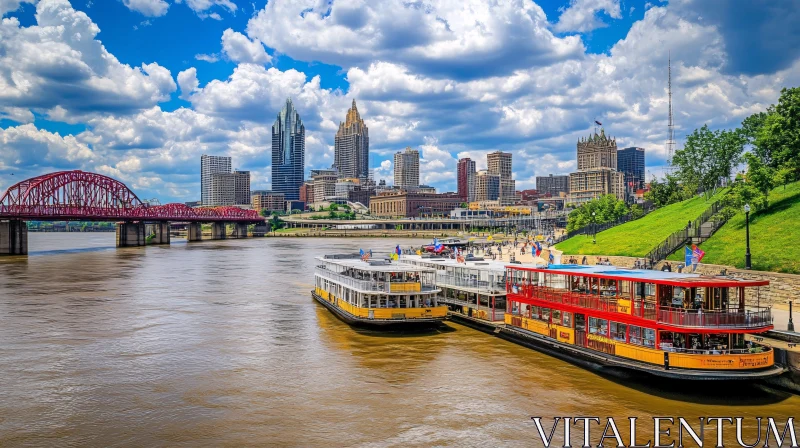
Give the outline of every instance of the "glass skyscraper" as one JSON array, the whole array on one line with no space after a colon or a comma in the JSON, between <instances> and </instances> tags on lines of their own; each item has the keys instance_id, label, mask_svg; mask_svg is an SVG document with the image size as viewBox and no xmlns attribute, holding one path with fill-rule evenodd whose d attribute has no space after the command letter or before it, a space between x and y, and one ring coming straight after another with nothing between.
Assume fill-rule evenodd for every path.
<instances>
[{"instance_id":1,"label":"glass skyscraper","mask_svg":"<svg viewBox=\"0 0 800 448\"><path fill-rule=\"evenodd\" d=\"M304 175L305 131L304 126L291 100L287 99L286 103L277 118L272 128L272 191L276 193L283 193L286 200L299 200L299 190L303 183Z\"/></svg>"}]
</instances>

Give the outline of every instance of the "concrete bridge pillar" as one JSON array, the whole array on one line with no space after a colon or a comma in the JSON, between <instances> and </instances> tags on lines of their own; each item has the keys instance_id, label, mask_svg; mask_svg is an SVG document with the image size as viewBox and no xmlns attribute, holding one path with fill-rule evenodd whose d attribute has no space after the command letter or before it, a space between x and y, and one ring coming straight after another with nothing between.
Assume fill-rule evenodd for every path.
<instances>
[{"instance_id":1,"label":"concrete bridge pillar","mask_svg":"<svg viewBox=\"0 0 800 448\"><path fill-rule=\"evenodd\" d=\"M147 244L170 244L170 224L166 221L159 221L161 222L150 223L146 224Z\"/></svg>"},{"instance_id":2,"label":"concrete bridge pillar","mask_svg":"<svg viewBox=\"0 0 800 448\"><path fill-rule=\"evenodd\" d=\"M20 220L5 220L0 222L0 255L26 255L28 252L28 237L27 222Z\"/></svg>"},{"instance_id":3,"label":"concrete bridge pillar","mask_svg":"<svg viewBox=\"0 0 800 448\"><path fill-rule=\"evenodd\" d=\"M197 222L193 222L188 224L187 233L187 242L199 241L203 240L202 239L202 228L201 223Z\"/></svg>"},{"instance_id":4,"label":"concrete bridge pillar","mask_svg":"<svg viewBox=\"0 0 800 448\"><path fill-rule=\"evenodd\" d=\"M222 222L213 222L212 225L212 240L218 240L227 238L226 229L226 223Z\"/></svg>"},{"instance_id":5,"label":"concrete bridge pillar","mask_svg":"<svg viewBox=\"0 0 800 448\"><path fill-rule=\"evenodd\" d=\"M122 223L118 223L116 227L116 247L127 247L144 246L146 242L145 224L142 222L124 222Z\"/></svg>"},{"instance_id":6,"label":"concrete bridge pillar","mask_svg":"<svg viewBox=\"0 0 800 448\"><path fill-rule=\"evenodd\" d=\"M246 223L235 223L234 226L232 237L237 238L247 238L248 236L248 224Z\"/></svg>"}]
</instances>

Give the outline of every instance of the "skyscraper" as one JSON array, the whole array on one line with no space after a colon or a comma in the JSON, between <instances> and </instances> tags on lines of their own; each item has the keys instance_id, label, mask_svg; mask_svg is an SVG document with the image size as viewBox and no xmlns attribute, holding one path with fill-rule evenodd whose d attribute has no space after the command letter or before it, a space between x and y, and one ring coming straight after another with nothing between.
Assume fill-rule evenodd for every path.
<instances>
[{"instance_id":1,"label":"skyscraper","mask_svg":"<svg viewBox=\"0 0 800 448\"><path fill-rule=\"evenodd\" d=\"M499 151L495 151L487 155L488 172L499 176L500 180L500 190L498 199L502 205L508 205L515 202L515 182L512 178L512 154Z\"/></svg>"},{"instance_id":2,"label":"skyscraper","mask_svg":"<svg viewBox=\"0 0 800 448\"><path fill-rule=\"evenodd\" d=\"M394 155L394 186L401 188L414 188L419 186L419 179L420 175L419 168L419 152L408 147L404 151L398 152Z\"/></svg>"},{"instance_id":3,"label":"skyscraper","mask_svg":"<svg viewBox=\"0 0 800 448\"><path fill-rule=\"evenodd\" d=\"M250 171L244 171L236 170L232 172L219 172L211 175L211 179L210 200L202 205L219 206L242 205L250 204Z\"/></svg>"},{"instance_id":4,"label":"skyscraper","mask_svg":"<svg viewBox=\"0 0 800 448\"><path fill-rule=\"evenodd\" d=\"M369 175L369 140L368 129L358 111L354 99L347 113L345 122L341 122L335 137L335 153L334 166L338 171L341 177L350 178L367 179Z\"/></svg>"},{"instance_id":5,"label":"skyscraper","mask_svg":"<svg viewBox=\"0 0 800 448\"><path fill-rule=\"evenodd\" d=\"M231 157L205 155L201 155L201 205L212 205L212 197L211 193L212 185L212 176L217 173L231 173Z\"/></svg>"},{"instance_id":6,"label":"skyscraper","mask_svg":"<svg viewBox=\"0 0 800 448\"><path fill-rule=\"evenodd\" d=\"M475 201L481 202L484 201L494 201L499 200L500 195L501 183L500 176L487 170L481 170L476 173L475 180Z\"/></svg>"},{"instance_id":7,"label":"skyscraper","mask_svg":"<svg viewBox=\"0 0 800 448\"><path fill-rule=\"evenodd\" d=\"M286 200L299 200L299 189L303 183L304 177L305 129L300 117L293 105L291 99L287 99L272 128L272 192L283 193Z\"/></svg>"},{"instance_id":8,"label":"skyscraper","mask_svg":"<svg viewBox=\"0 0 800 448\"><path fill-rule=\"evenodd\" d=\"M645 175L645 149L638 147L630 147L617 150L617 171L623 172L626 189L634 190L639 189L644 187Z\"/></svg>"},{"instance_id":9,"label":"skyscraper","mask_svg":"<svg viewBox=\"0 0 800 448\"><path fill-rule=\"evenodd\" d=\"M457 171L457 190L458 194L464 201L471 202L475 200L475 185L476 163L469 158L463 158L458 160Z\"/></svg>"}]
</instances>

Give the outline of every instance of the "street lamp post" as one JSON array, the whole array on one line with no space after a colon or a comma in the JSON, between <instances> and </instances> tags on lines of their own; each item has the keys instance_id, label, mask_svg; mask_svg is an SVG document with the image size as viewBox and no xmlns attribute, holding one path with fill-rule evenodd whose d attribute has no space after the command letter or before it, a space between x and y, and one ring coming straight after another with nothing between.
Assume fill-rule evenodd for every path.
<instances>
[{"instance_id":1,"label":"street lamp post","mask_svg":"<svg viewBox=\"0 0 800 448\"><path fill-rule=\"evenodd\" d=\"M594 212L592 212L592 224L593 240L593 244L596 244L596 222L595 217L596 213Z\"/></svg>"},{"instance_id":2,"label":"street lamp post","mask_svg":"<svg viewBox=\"0 0 800 448\"><path fill-rule=\"evenodd\" d=\"M749 226L749 218L750 208L749 204L745 204L744 208L746 216L746 244L745 265L745 269L750 270L751 268L751 254L750 249Z\"/></svg>"},{"instance_id":3,"label":"street lamp post","mask_svg":"<svg viewBox=\"0 0 800 448\"><path fill-rule=\"evenodd\" d=\"M792 316L792 301L789 301L789 318L787 327L787 331L795 332L794 327Z\"/></svg>"}]
</instances>

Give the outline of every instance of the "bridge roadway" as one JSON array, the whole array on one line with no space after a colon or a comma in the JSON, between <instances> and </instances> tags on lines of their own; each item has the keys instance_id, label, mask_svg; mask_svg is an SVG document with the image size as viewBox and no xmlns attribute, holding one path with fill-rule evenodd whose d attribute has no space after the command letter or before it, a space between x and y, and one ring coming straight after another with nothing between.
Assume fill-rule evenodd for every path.
<instances>
[{"instance_id":1,"label":"bridge roadway","mask_svg":"<svg viewBox=\"0 0 800 448\"><path fill-rule=\"evenodd\" d=\"M256 211L232 207L191 208L183 204L152 205L141 201L129 188L119 181L103 175L79 171L62 171L25 180L10 187L0 199L0 255L23 255L28 253L28 234L26 220L47 221L107 221L116 222L116 241L118 247L170 243L170 222L186 222L189 241L202 241L202 223L212 223L211 239L227 239L227 226L233 226L232 238L248 238L248 224L266 224Z\"/></svg>"}]
</instances>

